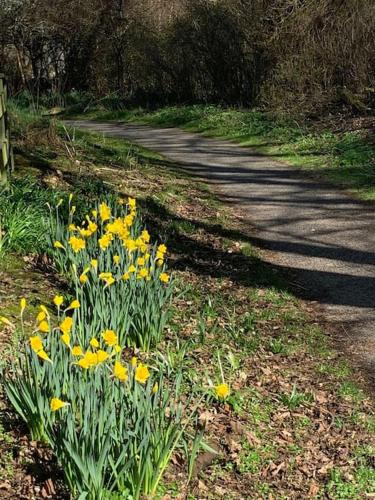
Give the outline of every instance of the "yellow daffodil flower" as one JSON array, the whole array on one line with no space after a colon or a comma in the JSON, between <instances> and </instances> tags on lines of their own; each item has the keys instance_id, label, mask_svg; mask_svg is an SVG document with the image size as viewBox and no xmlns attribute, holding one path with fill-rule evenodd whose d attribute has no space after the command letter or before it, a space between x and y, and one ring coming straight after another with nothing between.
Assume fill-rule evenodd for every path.
<instances>
[{"instance_id":1,"label":"yellow daffodil flower","mask_svg":"<svg viewBox=\"0 0 375 500\"><path fill-rule=\"evenodd\" d=\"M170 278L168 274L166 273L161 273L159 277L160 281L162 281L164 283L168 283Z\"/></svg>"},{"instance_id":2,"label":"yellow daffodil flower","mask_svg":"<svg viewBox=\"0 0 375 500\"><path fill-rule=\"evenodd\" d=\"M43 350L38 351L37 354L40 358L51 363L52 363L52 362L47 353L42 349Z\"/></svg>"},{"instance_id":3,"label":"yellow daffodil flower","mask_svg":"<svg viewBox=\"0 0 375 500\"><path fill-rule=\"evenodd\" d=\"M150 375L150 373L146 365L143 365L142 363L138 365L135 371L135 380L140 383L145 384Z\"/></svg>"},{"instance_id":4,"label":"yellow daffodil flower","mask_svg":"<svg viewBox=\"0 0 375 500\"><path fill-rule=\"evenodd\" d=\"M97 339L96 338L92 338L90 341L90 345L94 348L98 348L100 344L99 343Z\"/></svg>"},{"instance_id":5,"label":"yellow daffodil flower","mask_svg":"<svg viewBox=\"0 0 375 500\"><path fill-rule=\"evenodd\" d=\"M48 333L50 329L49 330L49 325L47 321L44 320L40 322L38 326L38 330L42 332L43 333Z\"/></svg>"},{"instance_id":6,"label":"yellow daffodil flower","mask_svg":"<svg viewBox=\"0 0 375 500\"><path fill-rule=\"evenodd\" d=\"M43 344L42 339L38 336L33 336L29 338L29 342L32 350L37 353L38 352L42 350L43 350Z\"/></svg>"},{"instance_id":7,"label":"yellow daffodil flower","mask_svg":"<svg viewBox=\"0 0 375 500\"><path fill-rule=\"evenodd\" d=\"M22 298L20 302L21 315L22 315L26 307L27 303L25 298Z\"/></svg>"},{"instance_id":8,"label":"yellow daffodil flower","mask_svg":"<svg viewBox=\"0 0 375 500\"><path fill-rule=\"evenodd\" d=\"M44 311L40 311L37 316L37 318L36 318L38 323L40 323L44 320L46 319L46 315Z\"/></svg>"},{"instance_id":9,"label":"yellow daffodil flower","mask_svg":"<svg viewBox=\"0 0 375 500\"><path fill-rule=\"evenodd\" d=\"M100 363L105 361L109 358L109 354L103 350L99 349L97 353L97 362Z\"/></svg>"},{"instance_id":10,"label":"yellow daffodil flower","mask_svg":"<svg viewBox=\"0 0 375 500\"><path fill-rule=\"evenodd\" d=\"M67 346L69 347L70 345L70 335L68 333L64 333L61 337L61 341Z\"/></svg>"},{"instance_id":11,"label":"yellow daffodil flower","mask_svg":"<svg viewBox=\"0 0 375 500\"><path fill-rule=\"evenodd\" d=\"M60 296L56 295L53 300L54 303L58 308L63 304L64 300L63 296Z\"/></svg>"},{"instance_id":12,"label":"yellow daffodil flower","mask_svg":"<svg viewBox=\"0 0 375 500\"><path fill-rule=\"evenodd\" d=\"M79 346L73 346L72 351L72 355L75 356L82 356L83 354L82 348Z\"/></svg>"},{"instance_id":13,"label":"yellow daffodil flower","mask_svg":"<svg viewBox=\"0 0 375 500\"><path fill-rule=\"evenodd\" d=\"M75 253L77 253L86 248L86 243L84 239L73 236L69 239L69 243L72 249Z\"/></svg>"},{"instance_id":14,"label":"yellow daffodil flower","mask_svg":"<svg viewBox=\"0 0 375 500\"><path fill-rule=\"evenodd\" d=\"M111 242L113 238L111 234L109 233L105 233L98 241L99 245L102 251L104 251L107 249Z\"/></svg>"},{"instance_id":15,"label":"yellow daffodil flower","mask_svg":"<svg viewBox=\"0 0 375 500\"><path fill-rule=\"evenodd\" d=\"M54 243L54 248L60 249L64 249L65 251L65 247L60 243L62 242L56 241Z\"/></svg>"},{"instance_id":16,"label":"yellow daffodil flower","mask_svg":"<svg viewBox=\"0 0 375 500\"><path fill-rule=\"evenodd\" d=\"M110 219L111 215L111 210L109 206L105 203L101 203L99 206L99 211L100 217L103 223L104 222Z\"/></svg>"},{"instance_id":17,"label":"yellow daffodil flower","mask_svg":"<svg viewBox=\"0 0 375 500\"><path fill-rule=\"evenodd\" d=\"M117 344L118 340L116 333L112 330L105 330L102 334L103 339L105 343L109 346L113 346Z\"/></svg>"},{"instance_id":18,"label":"yellow daffodil flower","mask_svg":"<svg viewBox=\"0 0 375 500\"><path fill-rule=\"evenodd\" d=\"M119 361L115 361L113 372L113 374L118 380L122 381L126 381L128 378L128 372L126 367L122 365Z\"/></svg>"},{"instance_id":19,"label":"yellow daffodil flower","mask_svg":"<svg viewBox=\"0 0 375 500\"><path fill-rule=\"evenodd\" d=\"M67 316L62 322L59 326L60 330L65 334L65 333L69 333L71 329L73 324L73 320L71 317Z\"/></svg>"},{"instance_id":20,"label":"yellow daffodil flower","mask_svg":"<svg viewBox=\"0 0 375 500\"><path fill-rule=\"evenodd\" d=\"M67 312L67 310L78 309L80 307L80 303L78 299L74 299L66 310Z\"/></svg>"},{"instance_id":21,"label":"yellow daffodil flower","mask_svg":"<svg viewBox=\"0 0 375 500\"><path fill-rule=\"evenodd\" d=\"M64 402L58 398L54 397L56 398L52 398L50 404L50 409L54 412L59 410L60 409L69 405L69 403L65 402Z\"/></svg>"}]
</instances>

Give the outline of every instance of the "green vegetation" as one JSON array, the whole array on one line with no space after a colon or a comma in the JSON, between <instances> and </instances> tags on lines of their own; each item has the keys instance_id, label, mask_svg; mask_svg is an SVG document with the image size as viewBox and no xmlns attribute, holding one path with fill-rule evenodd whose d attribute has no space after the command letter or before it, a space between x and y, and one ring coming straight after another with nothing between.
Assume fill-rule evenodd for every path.
<instances>
[{"instance_id":1,"label":"green vegetation","mask_svg":"<svg viewBox=\"0 0 375 500\"><path fill-rule=\"evenodd\" d=\"M117 111L90 110L84 116L101 120L125 120L157 126L172 126L184 128L185 130L202 133L207 136L237 141L241 146L254 148L259 152L290 163L297 167L313 172L344 188L348 188L363 199L375 201L375 146L362 131L334 133L328 129L315 130L299 125L294 121L259 111L243 111L215 106L188 106L184 107L170 107L151 112L140 109Z\"/></svg>"}]
</instances>

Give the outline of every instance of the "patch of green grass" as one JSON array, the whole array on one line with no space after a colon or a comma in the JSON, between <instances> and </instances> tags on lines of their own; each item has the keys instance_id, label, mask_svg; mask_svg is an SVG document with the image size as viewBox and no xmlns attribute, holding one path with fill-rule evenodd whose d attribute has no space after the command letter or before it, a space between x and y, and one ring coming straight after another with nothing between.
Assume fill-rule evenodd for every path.
<instances>
[{"instance_id":1,"label":"patch of green grass","mask_svg":"<svg viewBox=\"0 0 375 500\"><path fill-rule=\"evenodd\" d=\"M375 145L365 139L364 135L360 132L335 133L331 131L314 132L305 127L301 127L293 121L257 111L233 109L210 105L197 105L193 106L169 107L151 112L140 109L113 111L106 112L92 110L86 117L104 120L125 120L159 126L170 126L181 127L190 131L200 132L206 135L238 141L242 146L254 147L260 152L288 162L301 168L318 172L337 184L356 191L362 199L375 200Z\"/></svg>"},{"instance_id":2,"label":"patch of green grass","mask_svg":"<svg viewBox=\"0 0 375 500\"><path fill-rule=\"evenodd\" d=\"M336 468L331 471L330 478L327 484L326 491L332 499L349 500L369 497L372 496L375 490L375 470L373 463L374 450L370 447L362 447L357 450L355 454L356 467L353 474L345 475L342 471Z\"/></svg>"},{"instance_id":3,"label":"patch of green grass","mask_svg":"<svg viewBox=\"0 0 375 500\"><path fill-rule=\"evenodd\" d=\"M35 178L28 177L21 179L15 179L11 181L7 190L0 193L1 198L0 211L0 256L4 257L5 253L14 252L22 254L44 252L46 244L47 219L49 215L48 202L52 207L56 204L59 197L59 194L40 185Z\"/></svg>"},{"instance_id":4,"label":"patch of green grass","mask_svg":"<svg viewBox=\"0 0 375 500\"><path fill-rule=\"evenodd\" d=\"M258 446L254 446L245 441L243 444L240 456L239 469L240 473L247 473L256 474L260 472L271 460L275 459L277 454L275 449L272 444L265 444Z\"/></svg>"},{"instance_id":5,"label":"patch of green grass","mask_svg":"<svg viewBox=\"0 0 375 500\"><path fill-rule=\"evenodd\" d=\"M345 379L351 375L351 370L346 362L341 361L341 362L334 363L324 362L320 363L317 367L317 371L322 374L326 374L334 376L337 379Z\"/></svg>"},{"instance_id":6,"label":"patch of green grass","mask_svg":"<svg viewBox=\"0 0 375 500\"><path fill-rule=\"evenodd\" d=\"M292 391L289 393L284 393L279 396L279 399L281 403L290 409L293 410L300 406L304 404L313 402L314 399L312 394L303 392L299 392L294 384Z\"/></svg>"},{"instance_id":7,"label":"patch of green grass","mask_svg":"<svg viewBox=\"0 0 375 500\"><path fill-rule=\"evenodd\" d=\"M361 401L365 398L365 394L361 388L359 388L357 384L351 381L347 380L348 381L343 381L340 386L339 392L341 396L345 397L357 402Z\"/></svg>"}]
</instances>

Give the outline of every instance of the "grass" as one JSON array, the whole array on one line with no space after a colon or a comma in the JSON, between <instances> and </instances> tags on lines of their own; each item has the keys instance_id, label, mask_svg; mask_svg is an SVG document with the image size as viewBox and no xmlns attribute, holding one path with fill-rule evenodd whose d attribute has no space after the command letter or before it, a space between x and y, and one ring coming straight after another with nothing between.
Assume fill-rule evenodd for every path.
<instances>
[{"instance_id":1,"label":"grass","mask_svg":"<svg viewBox=\"0 0 375 500\"><path fill-rule=\"evenodd\" d=\"M314 131L291 120L278 117L268 113L250 110L241 110L208 105L197 105L193 106L169 107L151 112L141 109L109 111L92 109L84 117L102 120L125 120L157 126L169 126L180 127L188 131L199 132L207 136L227 139L237 142L242 146L251 147L264 154L289 163L295 166L315 173L335 184L351 190L363 200L375 200L375 144L360 131L336 133L328 129Z\"/></svg>"},{"instance_id":2,"label":"grass","mask_svg":"<svg viewBox=\"0 0 375 500\"><path fill-rule=\"evenodd\" d=\"M195 182L163 161L158 155L120 140L87 133L75 133L45 124L52 140L43 144L43 135L37 140L40 121L36 126L31 119L18 136L16 162L22 165L7 200L19 189L18 198L23 199L32 182L35 208L72 190L83 211L86 201L109 193L136 196L151 234L158 234L166 241L171 253L170 263L177 279L178 294L173 305L173 315L159 353L171 370L181 367L188 378L205 386L222 380L217 360L219 354L226 381L231 385L231 394L225 404L210 402L200 412L208 441L219 452L211 457L204 457L189 487L185 487L186 469L178 453L174 465L168 472L159 493L175 497L183 491L188 498L271 498L317 497L358 498L374 492L374 469L370 451L374 443L375 414L373 405L360 387L361 377L341 360L314 316L291 291L286 278L261 260L256 249L249 242L248 228L204 186ZM30 247L26 244L17 248L9 246L0 267L2 303L0 314L15 317L20 297L27 295L35 306L63 286L49 270L35 268L35 259L29 261ZM6 441L20 435L21 429L0 433L0 452L5 458ZM7 456L17 477L27 474L22 465ZM9 337L0 331L3 353ZM35 218L35 226L41 225L42 218ZM21 179L27 173L33 181ZM17 493L18 485L10 480Z\"/></svg>"}]
</instances>

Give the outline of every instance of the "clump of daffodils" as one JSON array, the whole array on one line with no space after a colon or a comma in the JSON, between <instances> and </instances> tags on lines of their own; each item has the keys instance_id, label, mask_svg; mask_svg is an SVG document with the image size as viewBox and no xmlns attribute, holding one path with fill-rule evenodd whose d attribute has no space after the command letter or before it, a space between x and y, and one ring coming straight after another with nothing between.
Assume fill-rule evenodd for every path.
<instances>
[{"instance_id":1,"label":"clump of daffodils","mask_svg":"<svg viewBox=\"0 0 375 500\"><path fill-rule=\"evenodd\" d=\"M120 341L126 345L148 350L159 342L168 316L168 304L171 298L173 284L171 277L166 268L167 248L164 243L152 243L150 233L143 227L134 198L128 198L127 203L100 202L87 213L80 224L75 221L76 211L69 200L69 220L64 224L57 206L51 221L51 229L54 234L51 240L52 255L58 269L70 278L74 294L83 305L81 313L91 332L91 324L103 324L103 317L110 318L109 328L117 331Z\"/></svg>"},{"instance_id":2,"label":"clump of daffodils","mask_svg":"<svg viewBox=\"0 0 375 500\"><path fill-rule=\"evenodd\" d=\"M97 328L97 333L90 338L81 335L83 324L81 309L84 305L79 299L67 300L61 296L55 296L48 307L42 303L36 313L34 325L28 332L25 328L23 317L27 304L23 298L20 305L22 340L15 362L8 365L3 374L4 387L11 403L28 425L33 439L47 441L62 465L67 484L74 498L89 494L90 498L102 498L103 491L116 491L120 494L130 494L134 499L155 494L161 477L168 464L174 449L178 446L184 446L184 429L196 413L183 408L179 395L181 384L179 376L165 383L162 365L156 370L136 358L126 359L118 334L113 328ZM90 473L86 471L90 462ZM139 469L145 473L139 476Z\"/></svg>"},{"instance_id":3,"label":"clump of daffodils","mask_svg":"<svg viewBox=\"0 0 375 500\"><path fill-rule=\"evenodd\" d=\"M6 393L11 404L28 425L33 439L48 442L63 468L67 485L73 498L105 498L112 495L137 499L146 496L155 496L158 485L176 447L189 449L186 439L191 437L192 420L199 405L189 412L190 399L181 398L182 374L175 372L167 377L163 364L155 366L148 362L148 354L127 359L127 346L137 347L145 353L159 343L170 310L169 305L173 289L173 280L167 270L167 248L165 244L153 242L138 213L135 199L129 197L126 203L100 202L78 223L74 204L70 195L68 203L69 220L64 222L59 213L62 199L51 212L51 252L56 268L68 278L70 285L69 296L56 295L48 306L40 304L33 325L28 332L22 317L28 305L24 297L20 303L20 320L22 335L15 362L7 365L2 375ZM218 386L215 390L219 399L225 399L230 391ZM1 316L0 321L14 329L15 325ZM202 437L200 432L193 440L195 448Z\"/></svg>"}]
</instances>

